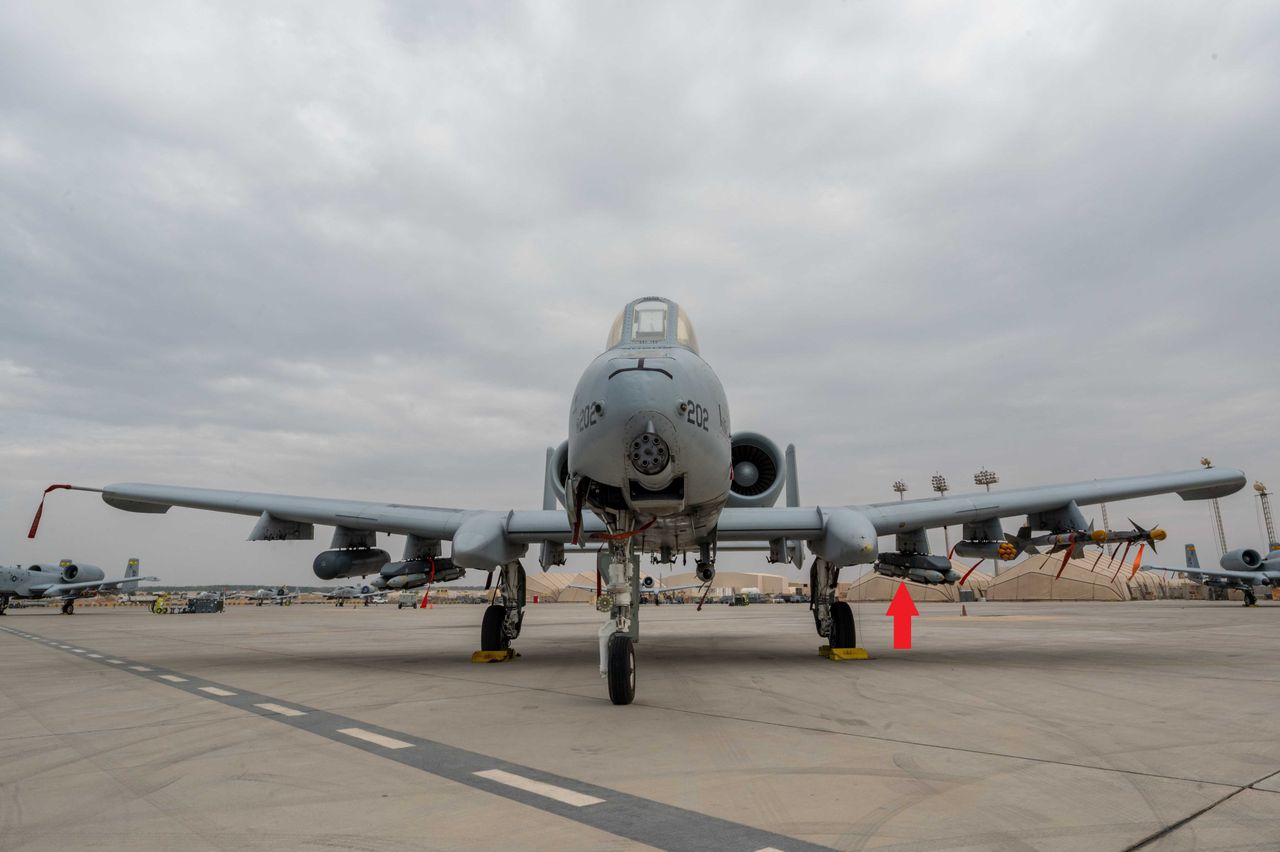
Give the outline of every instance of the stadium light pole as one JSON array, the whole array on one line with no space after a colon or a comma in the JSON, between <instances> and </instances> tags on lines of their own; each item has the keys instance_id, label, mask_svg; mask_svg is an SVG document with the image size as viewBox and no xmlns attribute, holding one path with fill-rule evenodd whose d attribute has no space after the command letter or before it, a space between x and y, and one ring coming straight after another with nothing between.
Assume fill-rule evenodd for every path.
<instances>
[{"instance_id":1,"label":"stadium light pole","mask_svg":"<svg viewBox=\"0 0 1280 852\"><path fill-rule=\"evenodd\" d=\"M1268 550L1275 550L1280 549L1280 544L1277 540L1269 499L1271 495L1265 484L1260 481L1256 481L1253 486L1260 501L1268 543Z\"/></svg>"},{"instance_id":2,"label":"stadium light pole","mask_svg":"<svg viewBox=\"0 0 1280 852\"><path fill-rule=\"evenodd\" d=\"M1216 531L1218 539L1220 557L1226 554L1227 548L1219 501L1216 497L1210 501ZM1213 467L1211 460L1207 457L1202 457L1200 462L1204 468L1209 469Z\"/></svg>"},{"instance_id":3,"label":"stadium light pole","mask_svg":"<svg viewBox=\"0 0 1280 852\"><path fill-rule=\"evenodd\" d=\"M892 484L892 489L899 495L900 501L904 500L904 496L908 489L908 487L904 480L897 480Z\"/></svg>"},{"instance_id":4,"label":"stadium light pole","mask_svg":"<svg viewBox=\"0 0 1280 852\"><path fill-rule=\"evenodd\" d=\"M938 493L940 497L944 497L949 488L946 478L936 472L931 478L931 484L932 490ZM948 527L944 525L943 529L944 533L944 543L947 553L948 558L950 558L951 552L949 541L949 532Z\"/></svg>"},{"instance_id":5,"label":"stadium light pole","mask_svg":"<svg viewBox=\"0 0 1280 852\"><path fill-rule=\"evenodd\" d=\"M996 473L984 467L974 475L974 480L975 484L985 486L987 492L990 492L991 485L999 482L999 478ZM998 576L999 572L999 560L998 556L993 559L993 576Z\"/></svg>"}]
</instances>

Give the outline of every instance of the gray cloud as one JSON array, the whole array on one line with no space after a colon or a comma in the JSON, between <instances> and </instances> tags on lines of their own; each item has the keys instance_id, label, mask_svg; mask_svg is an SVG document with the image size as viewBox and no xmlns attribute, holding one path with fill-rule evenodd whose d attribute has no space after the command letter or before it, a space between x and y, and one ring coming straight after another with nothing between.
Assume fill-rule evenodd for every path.
<instances>
[{"instance_id":1,"label":"gray cloud","mask_svg":"<svg viewBox=\"0 0 1280 852\"><path fill-rule=\"evenodd\" d=\"M109 564L138 553L166 577L305 582L312 547L243 544L245 521L175 512L163 519L122 515L83 495L56 495L39 542L20 538L45 483L141 480L470 506L537 505L543 447L563 439L571 388L625 301L655 291L683 302L735 405L734 424L799 444L805 499L832 503L884 499L900 475L920 494L934 469L961 485L982 464L998 468L1007 486L1190 467L1203 452L1264 479L1278 475L1272 271L1280 264L1275 140L1280 130L1280 15L1260 4L1175 9L1157 4L812 4L459 6L455 4L110 5L45 4L0 11L0 296L0 521L9 532L0 560L77 557ZM1170 526L1172 544L1210 538L1207 508L1166 497L1116 509ZM1233 543L1258 544L1255 501L1245 493L1223 501Z\"/></svg>"}]
</instances>

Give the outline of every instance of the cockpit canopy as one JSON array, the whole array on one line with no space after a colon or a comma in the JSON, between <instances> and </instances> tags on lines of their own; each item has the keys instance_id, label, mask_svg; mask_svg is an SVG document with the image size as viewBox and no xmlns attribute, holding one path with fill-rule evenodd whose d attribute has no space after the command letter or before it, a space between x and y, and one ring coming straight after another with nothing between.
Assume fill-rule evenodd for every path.
<instances>
[{"instance_id":1,"label":"cockpit canopy","mask_svg":"<svg viewBox=\"0 0 1280 852\"><path fill-rule=\"evenodd\" d=\"M677 345L698 353L697 339L690 321L682 308L673 301L659 297L645 297L631 302L622 310L613 323L607 343L607 349L623 346L652 346L657 347Z\"/></svg>"}]
</instances>

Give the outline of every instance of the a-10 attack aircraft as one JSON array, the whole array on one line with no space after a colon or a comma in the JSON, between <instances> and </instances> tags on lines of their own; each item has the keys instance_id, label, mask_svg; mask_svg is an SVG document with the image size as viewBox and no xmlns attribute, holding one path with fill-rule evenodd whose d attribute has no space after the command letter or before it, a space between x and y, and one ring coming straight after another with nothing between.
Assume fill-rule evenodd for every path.
<instances>
[{"instance_id":1,"label":"a-10 attack aircraft","mask_svg":"<svg viewBox=\"0 0 1280 852\"><path fill-rule=\"evenodd\" d=\"M1254 549L1237 549L1224 554L1220 560L1221 569L1201 568L1194 543L1185 546L1186 569L1155 569L1175 573L1183 573L1190 579L1211 588L1237 589L1243 592L1246 606L1254 606L1258 603L1253 586L1280 586L1280 549L1273 549L1265 555Z\"/></svg>"},{"instance_id":2,"label":"a-10 attack aircraft","mask_svg":"<svg viewBox=\"0 0 1280 852\"><path fill-rule=\"evenodd\" d=\"M5 612L11 599L62 599L62 614L73 614L75 601L82 597L91 597L102 591L134 592L141 581L156 581L156 577L139 577L140 563L138 559L129 559L124 578L107 580L102 569L92 565L78 563L63 559L58 565L34 564L27 566L0 567L0 615Z\"/></svg>"},{"instance_id":3,"label":"a-10 attack aircraft","mask_svg":"<svg viewBox=\"0 0 1280 852\"><path fill-rule=\"evenodd\" d=\"M1221 498L1246 484L1239 470L1209 469L865 505L800 505L793 446L782 452L772 440L752 432L732 431L729 405L717 374L700 355L693 327L683 310L670 300L649 296L629 303L614 321L605 350L589 364L576 386L568 413L568 439L548 455L542 510L484 511L133 483L94 488L61 484L49 487L99 492L107 504L126 511L162 513L175 506L256 516L250 540L313 539L315 524L335 526L331 546L312 566L321 578L426 574L448 540L452 565L496 574L501 600L485 610L481 628L481 650L504 650L520 633L526 600L522 558L537 544L543 568L564 563L566 545L606 547L610 556L601 577L612 605L598 633L601 668L613 703L630 704L635 694L635 642L639 637L640 552L670 564L687 551L695 554L697 579L709 584L714 576L717 551L753 543L772 562L802 563L805 545L815 556L808 573L815 630L834 647L853 647L856 639L852 608L835 598L841 568L867 564L883 574L937 585L960 580L945 556L930 554L927 529L961 524L967 552L978 555L1008 547L1000 519L1024 514L1026 528L1062 535L1088 535L1081 506L1173 492L1187 499ZM402 563L395 563L374 544L376 532L407 535ZM891 536L892 549L880 550L880 537ZM785 490L785 507L773 506Z\"/></svg>"},{"instance_id":4,"label":"a-10 attack aircraft","mask_svg":"<svg viewBox=\"0 0 1280 852\"><path fill-rule=\"evenodd\" d=\"M288 591L285 586L273 589L260 588L251 593L233 593L225 597L252 601L258 606L265 604L273 604L283 606L291 605L294 599L299 597L300 593Z\"/></svg>"},{"instance_id":5,"label":"a-10 attack aircraft","mask_svg":"<svg viewBox=\"0 0 1280 852\"><path fill-rule=\"evenodd\" d=\"M386 593L382 590L369 583L358 584L358 585L343 586L322 593L324 597L335 600L337 606L342 607L347 600L362 600L367 607L371 598Z\"/></svg>"}]
</instances>

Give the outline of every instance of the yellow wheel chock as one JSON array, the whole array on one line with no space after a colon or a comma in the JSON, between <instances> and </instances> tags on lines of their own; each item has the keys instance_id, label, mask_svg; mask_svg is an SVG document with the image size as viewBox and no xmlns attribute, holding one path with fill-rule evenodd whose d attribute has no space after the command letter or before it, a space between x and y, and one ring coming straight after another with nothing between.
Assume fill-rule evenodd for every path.
<instances>
[{"instance_id":1,"label":"yellow wheel chock","mask_svg":"<svg viewBox=\"0 0 1280 852\"><path fill-rule=\"evenodd\" d=\"M833 648L828 645L822 645L818 650L819 655L828 659L837 661L850 660L866 660L871 659L865 649L856 647L854 648Z\"/></svg>"},{"instance_id":2,"label":"yellow wheel chock","mask_svg":"<svg viewBox=\"0 0 1280 852\"><path fill-rule=\"evenodd\" d=\"M520 656L511 648L495 651L477 651L472 654L471 659L471 663L486 663L503 662L511 660Z\"/></svg>"}]
</instances>

